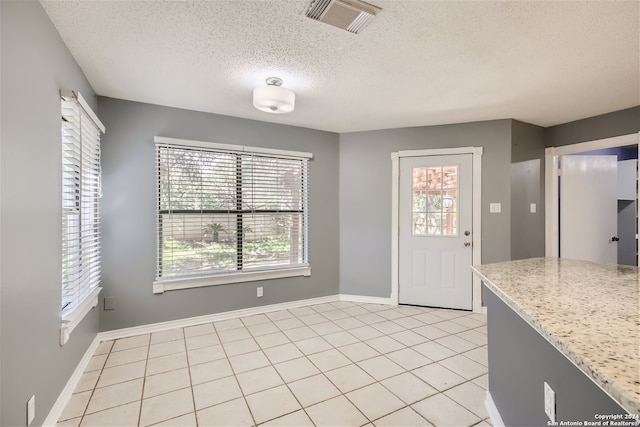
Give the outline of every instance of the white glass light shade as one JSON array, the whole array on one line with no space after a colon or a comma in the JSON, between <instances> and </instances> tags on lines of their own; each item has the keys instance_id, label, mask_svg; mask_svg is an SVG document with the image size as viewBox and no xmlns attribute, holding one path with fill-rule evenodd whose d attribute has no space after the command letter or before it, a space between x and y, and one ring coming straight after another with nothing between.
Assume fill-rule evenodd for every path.
<instances>
[{"instance_id":1,"label":"white glass light shade","mask_svg":"<svg viewBox=\"0 0 640 427\"><path fill-rule=\"evenodd\" d=\"M253 92L253 103L254 107L262 111L279 114L288 113L294 110L295 102L295 93L282 87L273 85L256 87Z\"/></svg>"}]
</instances>

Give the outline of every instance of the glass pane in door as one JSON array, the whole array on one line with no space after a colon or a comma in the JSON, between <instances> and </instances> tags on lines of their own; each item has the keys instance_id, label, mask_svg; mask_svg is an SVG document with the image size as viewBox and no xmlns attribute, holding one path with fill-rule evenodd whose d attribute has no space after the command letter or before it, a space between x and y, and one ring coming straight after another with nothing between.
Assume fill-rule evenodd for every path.
<instances>
[{"instance_id":1,"label":"glass pane in door","mask_svg":"<svg viewBox=\"0 0 640 427\"><path fill-rule=\"evenodd\" d=\"M412 179L412 205L413 218L412 223L412 235L417 236L458 236L457 211L458 185L458 165L451 166L423 167L413 168Z\"/></svg>"}]
</instances>

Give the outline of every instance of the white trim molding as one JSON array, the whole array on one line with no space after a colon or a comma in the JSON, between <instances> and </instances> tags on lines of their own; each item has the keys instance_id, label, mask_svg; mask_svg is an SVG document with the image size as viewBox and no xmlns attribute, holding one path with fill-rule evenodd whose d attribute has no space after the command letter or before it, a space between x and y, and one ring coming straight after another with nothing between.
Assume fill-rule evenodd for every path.
<instances>
[{"instance_id":1,"label":"white trim molding","mask_svg":"<svg viewBox=\"0 0 640 427\"><path fill-rule=\"evenodd\" d=\"M160 294L166 291L219 285L226 284L284 278L303 276L307 277L311 276L311 266L302 267L256 271L246 271L237 273L214 275L206 277L171 279L160 280L153 283L153 294Z\"/></svg>"},{"instance_id":2,"label":"white trim molding","mask_svg":"<svg viewBox=\"0 0 640 427\"><path fill-rule=\"evenodd\" d=\"M485 400L485 406L489 415L491 420L491 424L495 427L505 427L505 425L489 391L487 389Z\"/></svg>"},{"instance_id":3,"label":"white trim molding","mask_svg":"<svg viewBox=\"0 0 640 427\"><path fill-rule=\"evenodd\" d=\"M472 252L472 265L481 264L482 245L481 240L482 232L481 228L482 202L482 170L482 161L483 147L460 147L456 148L413 150L398 151L391 154L392 166L392 233L391 238L392 260L392 287L390 297L391 304L398 305L399 301L399 168L399 160L403 157L411 157L464 154L473 154L473 186L472 191L473 205L472 209L473 221L473 233L475 242ZM481 280L470 272L472 279L472 311L478 313L482 312L481 289Z\"/></svg>"},{"instance_id":4,"label":"white trim molding","mask_svg":"<svg viewBox=\"0 0 640 427\"><path fill-rule=\"evenodd\" d=\"M168 330L178 328L182 328L202 324L262 314L270 312L339 301L341 300L338 295L329 295L331 296L320 297L248 308L218 313L163 322L146 325L103 332L98 334L101 341L112 340L127 337L140 335Z\"/></svg>"},{"instance_id":5,"label":"white trim molding","mask_svg":"<svg viewBox=\"0 0 640 427\"><path fill-rule=\"evenodd\" d=\"M559 163L559 158L564 155L575 154L590 151L633 145L637 145L640 149L640 132L631 134L579 143L564 146L545 148L545 256L550 257L558 257L559 255L559 192L559 186L558 177L560 176ZM637 226L640 228L640 218Z\"/></svg>"},{"instance_id":6,"label":"white trim molding","mask_svg":"<svg viewBox=\"0 0 640 427\"><path fill-rule=\"evenodd\" d=\"M253 147L237 145L191 140L173 138L158 136L154 136L154 142L156 143L177 146L206 148L213 149L218 149L222 151L233 151L258 153L283 157L307 158L309 159L313 158L313 153L286 150L282 150L259 147Z\"/></svg>"},{"instance_id":7,"label":"white trim molding","mask_svg":"<svg viewBox=\"0 0 640 427\"><path fill-rule=\"evenodd\" d=\"M391 248L392 258L391 262L392 286L390 297L391 303L398 305L399 303L399 182L400 178L399 173L399 153L391 153L392 165L392 199L391 203L392 207Z\"/></svg>"},{"instance_id":8,"label":"white trim molding","mask_svg":"<svg viewBox=\"0 0 640 427\"><path fill-rule=\"evenodd\" d=\"M483 147L476 147L471 149L473 150L473 187L472 191L473 197L473 231L476 243L472 248L472 264L476 265L482 263L482 224L481 220L482 210L482 161ZM473 311L477 313L482 311L482 284L480 278L473 274L473 287Z\"/></svg>"},{"instance_id":9,"label":"white trim molding","mask_svg":"<svg viewBox=\"0 0 640 427\"><path fill-rule=\"evenodd\" d=\"M77 385L90 362L101 341L100 334L98 334L91 343L57 399L43 423L43 426L56 426L58 421L69 401Z\"/></svg>"},{"instance_id":10,"label":"white trim molding","mask_svg":"<svg viewBox=\"0 0 640 427\"><path fill-rule=\"evenodd\" d=\"M103 134L107 132L104 125L93 111L92 107L88 103L82 95L77 91L62 89L60 92L61 97L72 98L76 99L81 106L94 123L100 130Z\"/></svg>"},{"instance_id":11,"label":"white trim molding","mask_svg":"<svg viewBox=\"0 0 640 427\"><path fill-rule=\"evenodd\" d=\"M362 303L373 304L388 305L397 306L397 302L395 305L391 298L378 297L366 296L355 295L339 294L338 296L340 301L344 301Z\"/></svg>"},{"instance_id":12,"label":"white trim molding","mask_svg":"<svg viewBox=\"0 0 640 427\"><path fill-rule=\"evenodd\" d=\"M62 319L60 330L60 345L64 345L69 339L71 334L88 313L92 309L98 305L98 296L102 289L102 287L96 287L75 310L66 317Z\"/></svg>"}]
</instances>

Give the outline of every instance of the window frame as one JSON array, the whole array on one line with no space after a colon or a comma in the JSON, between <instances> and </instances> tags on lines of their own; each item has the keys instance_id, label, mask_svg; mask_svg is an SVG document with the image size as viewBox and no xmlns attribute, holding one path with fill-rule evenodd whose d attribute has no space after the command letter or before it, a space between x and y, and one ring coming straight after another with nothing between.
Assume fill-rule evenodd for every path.
<instances>
[{"instance_id":1,"label":"window frame","mask_svg":"<svg viewBox=\"0 0 640 427\"><path fill-rule=\"evenodd\" d=\"M309 208L308 201L308 185L303 185L302 189L304 202L302 212L304 226L302 227L303 263L293 266L267 266L234 271L206 272L200 275L175 277L159 277L157 273L153 286L153 294L159 294L166 291L253 281L293 277L307 277L311 275L311 269L308 256L308 236L309 232L308 223ZM190 149L216 150L241 155L255 155L268 156L276 158L293 159L307 161L313 158L313 153L255 147L171 138L158 136L154 137L156 160L156 239L156 271L159 272L159 265L162 254L162 243L160 233L160 205L161 189L160 185L159 150L161 146ZM304 182L308 184L308 166L306 164Z\"/></svg>"},{"instance_id":2,"label":"window frame","mask_svg":"<svg viewBox=\"0 0 640 427\"><path fill-rule=\"evenodd\" d=\"M451 164L447 166L422 166L413 168L412 172L415 177L415 171L423 168L425 177L424 185L424 189L419 191L424 192L424 210L412 210L412 236L418 238L458 238L460 231L456 224L454 233L445 233L445 226L443 223L450 218L454 223L457 219L458 213L458 189L457 177L460 164ZM437 188L429 187L429 171L435 169L439 169L442 176L446 176L445 169L455 168L456 182L455 187L446 187L442 180ZM424 233L416 233L416 222L415 215L424 215ZM431 209L429 198L438 194L441 205L439 208ZM438 214L441 218L440 224L436 226L429 225L429 220L430 214ZM453 191L456 195L452 198L453 210L444 206L444 201ZM414 177L412 192L413 197L412 203L415 203L416 189ZM435 227L439 230L436 233L429 231Z\"/></svg>"},{"instance_id":3,"label":"window frame","mask_svg":"<svg viewBox=\"0 0 640 427\"><path fill-rule=\"evenodd\" d=\"M93 307L97 306L100 290L101 238L100 234L101 156L100 135L105 132L105 127L79 92L68 90L60 90L61 126L61 223L62 230L61 241L62 246L61 259L60 344L64 345L70 338L71 334ZM65 275L65 263L75 265L72 279ZM78 118L73 118L71 114L65 112L68 107L77 109ZM64 133L64 128L72 129L77 132L74 138ZM68 220L72 216L77 217L76 225L69 225ZM71 261L65 259L65 255L73 257ZM73 297L66 297L70 289ZM87 149L94 152L85 153Z\"/></svg>"}]
</instances>

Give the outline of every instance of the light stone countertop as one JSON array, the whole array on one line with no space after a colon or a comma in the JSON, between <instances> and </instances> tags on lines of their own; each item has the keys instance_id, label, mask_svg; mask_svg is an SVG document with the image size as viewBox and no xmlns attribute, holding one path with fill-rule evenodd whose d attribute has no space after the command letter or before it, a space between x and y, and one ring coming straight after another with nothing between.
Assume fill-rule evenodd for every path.
<instances>
[{"instance_id":1,"label":"light stone countertop","mask_svg":"<svg viewBox=\"0 0 640 427\"><path fill-rule=\"evenodd\" d=\"M554 258L535 258L531 259L473 266L472 270L480 277L484 284L611 396L631 414L640 414L640 277L638 267L615 265L604 265L591 262Z\"/></svg>"}]
</instances>

